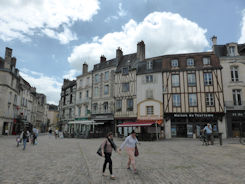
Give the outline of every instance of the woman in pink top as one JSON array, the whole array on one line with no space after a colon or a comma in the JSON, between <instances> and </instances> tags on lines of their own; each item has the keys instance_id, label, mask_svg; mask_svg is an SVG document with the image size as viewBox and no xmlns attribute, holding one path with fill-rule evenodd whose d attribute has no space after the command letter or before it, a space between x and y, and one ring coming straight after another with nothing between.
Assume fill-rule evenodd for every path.
<instances>
[{"instance_id":1,"label":"woman in pink top","mask_svg":"<svg viewBox=\"0 0 245 184\"><path fill-rule=\"evenodd\" d=\"M131 133L125 140L120 147L119 151L121 151L124 147L125 145L126 147L126 149L129 157L128 161L127 168L130 169L130 165L132 165L134 172L135 173L137 173L136 169L135 160L135 149L136 145L138 142L138 140L137 140L135 131L133 130Z\"/></svg>"},{"instance_id":2,"label":"woman in pink top","mask_svg":"<svg viewBox=\"0 0 245 184\"><path fill-rule=\"evenodd\" d=\"M113 135L111 131L109 134L108 132L106 139L102 144L101 146L102 156L106 158L105 159L103 166L103 176L105 176L104 171L105 173L106 166L108 162L109 164L109 169L111 177L111 179L115 179L115 176L113 175L112 168L112 161L111 157L112 153L112 147L116 152L117 150L117 148L114 142L113 141Z\"/></svg>"}]
</instances>

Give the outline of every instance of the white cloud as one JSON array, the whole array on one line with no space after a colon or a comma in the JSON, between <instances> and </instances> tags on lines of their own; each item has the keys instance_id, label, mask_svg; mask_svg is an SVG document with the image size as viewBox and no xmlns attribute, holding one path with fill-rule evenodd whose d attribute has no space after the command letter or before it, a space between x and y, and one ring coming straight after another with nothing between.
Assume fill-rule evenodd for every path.
<instances>
[{"instance_id":1,"label":"white cloud","mask_svg":"<svg viewBox=\"0 0 245 184\"><path fill-rule=\"evenodd\" d=\"M245 8L242 12L242 17L243 15L242 19L241 24L241 35L238 41L238 43L245 43Z\"/></svg>"},{"instance_id":2,"label":"white cloud","mask_svg":"<svg viewBox=\"0 0 245 184\"><path fill-rule=\"evenodd\" d=\"M119 8L118 15L121 17L126 16L127 12L122 8L122 3L119 3Z\"/></svg>"},{"instance_id":3,"label":"white cloud","mask_svg":"<svg viewBox=\"0 0 245 184\"><path fill-rule=\"evenodd\" d=\"M20 73L23 78L31 84L31 86L36 87L38 93L42 93L46 95L47 97L47 102L50 103L55 104L57 105L59 101L62 83L60 80L54 77L46 76L44 74L37 72L31 71L27 69L22 69Z\"/></svg>"},{"instance_id":4,"label":"white cloud","mask_svg":"<svg viewBox=\"0 0 245 184\"><path fill-rule=\"evenodd\" d=\"M76 35L72 34L68 27L71 27L75 21L90 21L99 9L99 0L68 0L70 1L62 0L37 0L33 1L21 0L1 0L0 13L0 38L4 41L9 41L15 39L19 39L22 41L28 41L30 40L29 36L41 32L45 33L53 38L60 40L61 43L66 43L72 40L76 39ZM64 32L59 32L59 28L64 27Z\"/></svg>"},{"instance_id":5,"label":"white cloud","mask_svg":"<svg viewBox=\"0 0 245 184\"><path fill-rule=\"evenodd\" d=\"M49 29L47 28L42 31L48 36L52 38L57 39L59 40L61 44L66 44L70 42L71 41L76 40L78 39L76 34L75 34L70 31L71 30L67 28L67 26L62 27L64 28L64 32L59 33L54 31L55 30Z\"/></svg>"},{"instance_id":6,"label":"white cloud","mask_svg":"<svg viewBox=\"0 0 245 184\"><path fill-rule=\"evenodd\" d=\"M65 75L63 75L63 78L66 79L72 80L77 79L75 78L79 75L79 71L75 70L76 69L72 69L68 71L68 73L67 71Z\"/></svg>"},{"instance_id":7,"label":"white cloud","mask_svg":"<svg viewBox=\"0 0 245 184\"><path fill-rule=\"evenodd\" d=\"M108 17L104 20L104 22L109 23L110 23L110 21L114 20L118 20L120 16L121 17L126 16L127 15L127 11L125 11L122 7L122 3L119 3L118 8L118 10L117 15L113 15Z\"/></svg>"},{"instance_id":8,"label":"white cloud","mask_svg":"<svg viewBox=\"0 0 245 184\"><path fill-rule=\"evenodd\" d=\"M108 23L112 20L118 20L119 17L117 16L111 16L107 17L104 21L107 23Z\"/></svg>"},{"instance_id":9,"label":"white cloud","mask_svg":"<svg viewBox=\"0 0 245 184\"><path fill-rule=\"evenodd\" d=\"M175 14L168 12L153 12L146 17L143 21L138 23L132 19L121 28L123 29L119 32L114 32L106 34L102 38L96 37L90 42L84 43L74 48L71 54L68 58L68 62L71 64L74 69L81 70L82 63L85 61L89 64L90 68L95 64L99 62L99 59L102 54L106 56L109 59L115 57L116 48L120 46L123 50L124 54L136 52L136 46L137 42L144 40L146 47L146 57L151 57L165 54L178 53L194 52L198 51L202 51L209 46L207 39L205 35L206 29L201 28L198 24L180 16L179 14Z\"/></svg>"}]
</instances>

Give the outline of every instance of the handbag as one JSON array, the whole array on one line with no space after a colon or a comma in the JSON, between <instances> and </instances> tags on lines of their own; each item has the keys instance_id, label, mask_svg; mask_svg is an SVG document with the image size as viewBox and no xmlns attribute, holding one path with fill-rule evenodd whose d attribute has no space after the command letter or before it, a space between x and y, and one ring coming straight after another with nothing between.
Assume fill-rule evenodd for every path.
<instances>
[{"instance_id":1,"label":"handbag","mask_svg":"<svg viewBox=\"0 0 245 184\"><path fill-rule=\"evenodd\" d=\"M139 152L137 146L138 145L135 145L135 150L134 155L136 158L139 154Z\"/></svg>"},{"instance_id":2,"label":"handbag","mask_svg":"<svg viewBox=\"0 0 245 184\"><path fill-rule=\"evenodd\" d=\"M101 144L97 151L97 154L102 157L102 149L101 148L102 144ZM104 146L104 150L106 150L107 141Z\"/></svg>"}]
</instances>

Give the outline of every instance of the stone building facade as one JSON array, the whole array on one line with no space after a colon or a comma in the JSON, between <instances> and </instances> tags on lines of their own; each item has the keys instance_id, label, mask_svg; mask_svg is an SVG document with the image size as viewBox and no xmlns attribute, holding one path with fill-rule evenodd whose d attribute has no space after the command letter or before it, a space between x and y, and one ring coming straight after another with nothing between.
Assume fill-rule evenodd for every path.
<instances>
[{"instance_id":1,"label":"stone building facade","mask_svg":"<svg viewBox=\"0 0 245 184\"><path fill-rule=\"evenodd\" d=\"M138 63L137 72L137 116L138 122L148 123L149 127L147 126L143 126L139 129L142 136L144 135L145 140L147 135L149 140L153 139L152 136L160 133L161 128L163 120L163 108L162 85L162 59L150 58L142 61Z\"/></svg>"},{"instance_id":2,"label":"stone building facade","mask_svg":"<svg viewBox=\"0 0 245 184\"><path fill-rule=\"evenodd\" d=\"M223 66L222 72L224 91L225 108L226 116L227 131L228 137L239 137L241 133L240 130L241 128L243 136L245 136L245 71L245 44L229 43L222 45L217 45L217 37L214 36L212 39L213 43L213 49L215 54L219 57L222 68Z\"/></svg>"},{"instance_id":3,"label":"stone building facade","mask_svg":"<svg viewBox=\"0 0 245 184\"><path fill-rule=\"evenodd\" d=\"M83 71L82 75L77 76L77 80L76 78L77 83L76 98L75 115L75 119L78 120L87 120L91 118L91 109L92 91L92 72L88 72L88 66L85 62L83 65Z\"/></svg>"},{"instance_id":4,"label":"stone building facade","mask_svg":"<svg viewBox=\"0 0 245 184\"><path fill-rule=\"evenodd\" d=\"M8 48L6 48L5 53L5 58L0 58L0 102L1 106L0 111L0 134L3 135L7 135L12 133L12 130L17 118L18 118L19 104L20 106L19 99L19 72L17 68L16 70L16 58L12 57L12 49Z\"/></svg>"},{"instance_id":5,"label":"stone building facade","mask_svg":"<svg viewBox=\"0 0 245 184\"><path fill-rule=\"evenodd\" d=\"M48 117L47 115L48 119L48 124L47 122L48 126L46 127L50 127L52 130L56 130L58 127L58 111L59 113L58 108L58 106L51 104L47 104L48 108L48 113L47 111Z\"/></svg>"},{"instance_id":6,"label":"stone building facade","mask_svg":"<svg viewBox=\"0 0 245 184\"><path fill-rule=\"evenodd\" d=\"M37 103L39 99L36 94L40 95L46 99L46 96L43 94L36 93L36 89L31 86L28 82L19 75L19 71L16 67L16 58L12 56L12 48L6 48L5 53L5 58L0 58L0 105L1 103L0 112L0 135L17 134L24 128L31 128L35 126L40 129L42 128L37 125L36 117L38 112ZM46 116L44 112L39 114L42 124L48 120L43 116ZM46 100L43 102L46 103Z\"/></svg>"},{"instance_id":7,"label":"stone building facade","mask_svg":"<svg viewBox=\"0 0 245 184\"><path fill-rule=\"evenodd\" d=\"M59 123L58 121L60 131L67 131L67 124L69 121L73 121L75 117L75 111L76 93L76 80L73 80L71 81L67 79L64 79L64 80L61 91L61 97L59 103Z\"/></svg>"},{"instance_id":8,"label":"stone building facade","mask_svg":"<svg viewBox=\"0 0 245 184\"><path fill-rule=\"evenodd\" d=\"M115 87L114 89L115 79L115 72L118 61L117 59L106 60L105 56L101 56L100 59L100 63L95 65L94 66L92 73L93 80L92 81L92 87L93 85L92 92L92 109L91 118L98 123L103 123L103 125L97 126L97 130L98 134L104 135L108 132L111 131L115 132L114 119L114 93Z\"/></svg>"}]
</instances>

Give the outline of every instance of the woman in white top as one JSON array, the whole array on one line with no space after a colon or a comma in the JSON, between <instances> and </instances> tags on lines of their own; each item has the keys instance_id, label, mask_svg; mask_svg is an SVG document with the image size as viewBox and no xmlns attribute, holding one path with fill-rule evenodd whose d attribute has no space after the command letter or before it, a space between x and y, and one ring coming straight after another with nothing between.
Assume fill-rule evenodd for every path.
<instances>
[{"instance_id":1,"label":"woman in white top","mask_svg":"<svg viewBox=\"0 0 245 184\"><path fill-rule=\"evenodd\" d=\"M127 166L128 169L130 169L130 165L132 165L134 172L136 173L135 157L134 152L135 154L135 149L136 145L138 142L138 140L137 140L135 131L133 130L131 133L125 140L121 145L119 151L121 151L126 145L126 148L129 158Z\"/></svg>"}]
</instances>

